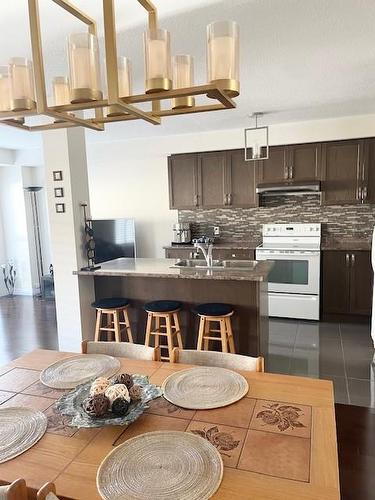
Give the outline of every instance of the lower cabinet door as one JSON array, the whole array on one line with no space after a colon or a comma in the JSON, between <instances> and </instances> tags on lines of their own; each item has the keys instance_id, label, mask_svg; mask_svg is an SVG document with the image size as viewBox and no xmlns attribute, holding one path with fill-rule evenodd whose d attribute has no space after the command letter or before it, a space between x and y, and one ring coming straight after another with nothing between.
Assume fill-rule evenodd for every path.
<instances>
[{"instance_id":1,"label":"lower cabinet door","mask_svg":"<svg viewBox=\"0 0 375 500\"><path fill-rule=\"evenodd\" d=\"M322 292L323 304L322 306L323 314L346 314L350 313L349 301L350 295L349 291L350 283L350 253L343 251L324 251L322 265Z\"/></svg>"},{"instance_id":2,"label":"lower cabinet door","mask_svg":"<svg viewBox=\"0 0 375 500\"><path fill-rule=\"evenodd\" d=\"M363 315L371 315L373 286L373 274L371 264L371 255L369 251L358 251L354 252L350 252L350 261L351 265L350 270L350 311L352 314Z\"/></svg>"}]
</instances>

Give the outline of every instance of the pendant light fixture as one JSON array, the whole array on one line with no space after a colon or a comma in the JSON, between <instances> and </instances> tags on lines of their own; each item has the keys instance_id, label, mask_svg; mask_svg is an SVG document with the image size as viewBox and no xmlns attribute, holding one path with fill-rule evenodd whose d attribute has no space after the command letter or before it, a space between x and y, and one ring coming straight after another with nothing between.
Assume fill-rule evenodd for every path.
<instances>
[{"instance_id":1,"label":"pendant light fixture","mask_svg":"<svg viewBox=\"0 0 375 500\"><path fill-rule=\"evenodd\" d=\"M258 127L258 118L263 116L263 113L259 112L255 112L250 117L255 119L255 127L249 128L245 128L244 134L245 138L245 161L249 161L264 160L269 158L269 135L268 126Z\"/></svg>"},{"instance_id":2,"label":"pendant light fixture","mask_svg":"<svg viewBox=\"0 0 375 500\"><path fill-rule=\"evenodd\" d=\"M208 84L194 85L193 57L189 55L177 55L171 58L170 47L170 33L159 27L157 11L151 0L136 0L146 10L148 17L148 28L144 33L144 71L145 89L143 94L132 95L132 78L130 61L125 57L118 57L114 0L103 0L104 42L108 97L104 99L100 76L100 56L96 22L67 0L49 0L86 25L87 31L70 34L68 38L68 56L69 76L55 76L52 82L54 104L49 104L47 97L39 8L39 0L27 0L33 62L23 58L12 58L6 72L0 69L0 123L32 131L81 126L99 131L104 130L105 123L142 119L157 126L163 117L235 108L236 103L231 99L239 95L239 27L234 21L221 21L210 24L207 29L207 64ZM27 117L36 115L44 115L53 119L51 123L31 126L27 124ZM96 116L88 118L76 116L75 111L93 110ZM194 96L205 96L215 100L197 105ZM148 103L148 109L136 105ZM162 109L161 102L166 103Z\"/></svg>"}]
</instances>

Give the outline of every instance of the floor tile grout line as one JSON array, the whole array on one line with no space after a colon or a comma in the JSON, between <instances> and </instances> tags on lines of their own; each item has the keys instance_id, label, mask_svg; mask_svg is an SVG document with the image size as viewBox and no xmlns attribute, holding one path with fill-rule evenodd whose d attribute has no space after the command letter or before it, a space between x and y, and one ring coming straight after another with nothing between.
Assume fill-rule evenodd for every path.
<instances>
[{"instance_id":1,"label":"floor tile grout line","mask_svg":"<svg viewBox=\"0 0 375 500\"><path fill-rule=\"evenodd\" d=\"M348 377L347 373L345 356L343 344L342 333L341 327L341 323L339 322L338 324L340 337L340 341L342 354L344 369L345 378L346 390L348 398L348 403L350 406L351 402L351 399L349 389Z\"/></svg>"}]
</instances>

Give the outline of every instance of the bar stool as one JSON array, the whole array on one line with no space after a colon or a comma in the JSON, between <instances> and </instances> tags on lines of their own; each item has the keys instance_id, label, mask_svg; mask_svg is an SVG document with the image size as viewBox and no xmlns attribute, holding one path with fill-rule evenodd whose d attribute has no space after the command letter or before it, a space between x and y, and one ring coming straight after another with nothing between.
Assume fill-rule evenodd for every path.
<instances>
[{"instance_id":1,"label":"bar stool","mask_svg":"<svg viewBox=\"0 0 375 500\"><path fill-rule=\"evenodd\" d=\"M235 348L233 336L233 332L231 322L231 317L234 313L233 307L229 304L217 303L206 303L198 305L195 309L195 312L199 315L200 319L197 346L197 350L202 350L209 351L209 341L217 341L221 343L222 352L228 353L228 345L229 347L229 352L235 354ZM211 328L212 323L219 323L219 328ZM221 335L214 335L218 333Z\"/></svg>"},{"instance_id":2,"label":"bar stool","mask_svg":"<svg viewBox=\"0 0 375 500\"><path fill-rule=\"evenodd\" d=\"M113 337L113 333L116 342L121 342L122 338L121 337L122 331L125 331L129 342L133 342L133 338L127 309L128 309L130 302L127 298L104 298L96 301L91 304L97 310L95 334L95 341L99 341L102 332L107 332L107 341L109 340L109 336ZM103 325L103 320L106 319L106 326Z\"/></svg>"},{"instance_id":3,"label":"bar stool","mask_svg":"<svg viewBox=\"0 0 375 500\"><path fill-rule=\"evenodd\" d=\"M148 313L145 337L145 345L150 347L151 336L154 336L154 345L168 351L168 356L161 356L161 360L171 361L174 345L174 339L177 338L177 343L179 348L182 349L183 347L178 313L182 307L182 303L178 301L168 300L159 300L151 302L145 304L144 309ZM160 344L160 337L166 337L167 344ZM161 319L164 319L164 324L161 324Z\"/></svg>"}]
</instances>

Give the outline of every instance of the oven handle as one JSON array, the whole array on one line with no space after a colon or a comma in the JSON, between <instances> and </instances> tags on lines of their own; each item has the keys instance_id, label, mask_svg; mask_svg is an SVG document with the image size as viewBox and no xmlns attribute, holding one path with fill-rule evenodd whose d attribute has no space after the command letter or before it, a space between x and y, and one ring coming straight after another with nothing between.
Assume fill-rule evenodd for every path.
<instances>
[{"instance_id":1,"label":"oven handle","mask_svg":"<svg viewBox=\"0 0 375 500\"><path fill-rule=\"evenodd\" d=\"M305 260L306 258L313 257L320 257L320 253L319 251L315 252L310 252L294 254L287 253L266 253L262 251L256 251L256 259L263 260L276 260L281 258L285 258L291 260Z\"/></svg>"}]
</instances>

